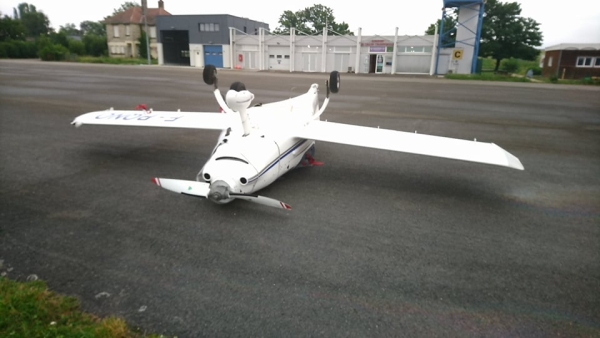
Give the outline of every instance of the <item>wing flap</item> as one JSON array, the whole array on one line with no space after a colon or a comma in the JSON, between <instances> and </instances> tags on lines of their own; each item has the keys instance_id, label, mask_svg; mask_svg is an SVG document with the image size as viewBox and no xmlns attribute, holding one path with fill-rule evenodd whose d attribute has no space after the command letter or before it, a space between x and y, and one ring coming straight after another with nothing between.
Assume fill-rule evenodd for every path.
<instances>
[{"instance_id":1,"label":"wing flap","mask_svg":"<svg viewBox=\"0 0 600 338\"><path fill-rule=\"evenodd\" d=\"M437 157L509 167L520 170L524 169L519 159L493 143L480 142L435 136L375 128L320 121L312 121L311 123L297 130L296 136L301 138L357 146Z\"/></svg>"},{"instance_id":2,"label":"wing flap","mask_svg":"<svg viewBox=\"0 0 600 338\"><path fill-rule=\"evenodd\" d=\"M70 123L78 127L84 124L99 125L134 126L183 128L202 129L222 130L232 126L235 122L235 116L229 114L197 112L150 111L150 112L133 110L108 110L87 113L77 117Z\"/></svg>"}]
</instances>

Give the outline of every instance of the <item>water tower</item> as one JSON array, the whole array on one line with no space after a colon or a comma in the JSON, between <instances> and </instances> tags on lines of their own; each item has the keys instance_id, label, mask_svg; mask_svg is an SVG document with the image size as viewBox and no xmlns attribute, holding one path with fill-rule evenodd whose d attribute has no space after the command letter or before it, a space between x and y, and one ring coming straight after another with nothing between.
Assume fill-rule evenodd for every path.
<instances>
[{"instance_id":1,"label":"water tower","mask_svg":"<svg viewBox=\"0 0 600 338\"><path fill-rule=\"evenodd\" d=\"M449 54L449 58L441 58L443 62L449 62L448 69L459 74L471 74L476 72L477 60L480 42L485 0L444 0L444 6L442 10L442 18L439 33L439 40L437 46L437 52L435 73L438 73L440 58L440 52L443 54ZM444 21L447 15L447 10L458 10L457 27L444 27ZM450 33L456 29L456 42L450 42L446 40Z\"/></svg>"}]
</instances>

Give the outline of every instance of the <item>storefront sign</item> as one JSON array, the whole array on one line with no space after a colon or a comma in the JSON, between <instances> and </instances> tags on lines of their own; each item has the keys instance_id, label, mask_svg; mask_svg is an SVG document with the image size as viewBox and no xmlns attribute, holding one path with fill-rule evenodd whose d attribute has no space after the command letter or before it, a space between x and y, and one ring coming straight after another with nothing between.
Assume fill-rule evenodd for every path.
<instances>
[{"instance_id":1,"label":"storefront sign","mask_svg":"<svg viewBox=\"0 0 600 338\"><path fill-rule=\"evenodd\" d=\"M392 42L388 40L373 40L369 41L366 41L361 43L361 46L365 47L380 46L388 47L389 46L393 46L393 42Z\"/></svg>"},{"instance_id":2,"label":"storefront sign","mask_svg":"<svg viewBox=\"0 0 600 338\"><path fill-rule=\"evenodd\" d=\"M373 46L369 47L369 52L372 53L382 52L386 52L386 47L384 46Z\"/></svg>"}]
</instances>

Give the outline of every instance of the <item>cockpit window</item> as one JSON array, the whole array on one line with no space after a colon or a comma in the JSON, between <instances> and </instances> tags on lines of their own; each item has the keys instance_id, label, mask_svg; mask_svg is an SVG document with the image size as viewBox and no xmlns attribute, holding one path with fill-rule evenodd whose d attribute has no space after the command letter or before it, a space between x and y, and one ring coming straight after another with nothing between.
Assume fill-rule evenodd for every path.
<instances>
[{"instance_id":1,"label":"cockpit window","mask_svg":"<svg viewBox=\"0 0 600 338\"><path fill-rule=\"evenodd\" d=\"M248 164L248 162L242 159L234 157L220 157L215 159L217 160L215 161L224 160L229 160L242 162L246 164Z\"/></svg>"}]
</instances>

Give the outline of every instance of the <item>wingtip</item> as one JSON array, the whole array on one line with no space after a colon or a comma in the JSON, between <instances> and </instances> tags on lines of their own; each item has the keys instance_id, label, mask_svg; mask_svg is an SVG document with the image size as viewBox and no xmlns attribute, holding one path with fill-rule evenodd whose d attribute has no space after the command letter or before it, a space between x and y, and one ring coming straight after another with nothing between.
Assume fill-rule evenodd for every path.
<instances>
[{"instance_id":1,"label":"wingtip","mask_svg":"<svg viewBox=\"0 0 600 338\"><path fill-rule=\"evenodd\" d=\"M160 182L159 178L155 178L157 177L151 179L152 183L156 184L154 185L160 186Z\"/></svg>"},{"instance_id":2,"label":"wingtip","mask_svg":"<svg viewBox=\"0 0 600 338\"><path fill-rule=\"evenodd\" d=\"M292 209L291 206L283 202L280 202L281 205L283 209L287 210L291 210Z\"/></svg>"}]
</instances>

